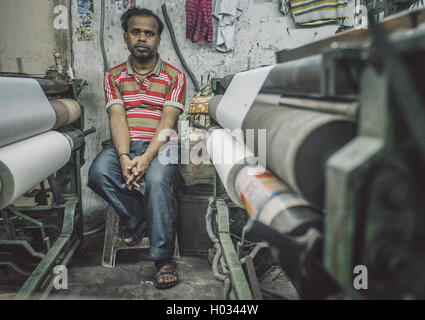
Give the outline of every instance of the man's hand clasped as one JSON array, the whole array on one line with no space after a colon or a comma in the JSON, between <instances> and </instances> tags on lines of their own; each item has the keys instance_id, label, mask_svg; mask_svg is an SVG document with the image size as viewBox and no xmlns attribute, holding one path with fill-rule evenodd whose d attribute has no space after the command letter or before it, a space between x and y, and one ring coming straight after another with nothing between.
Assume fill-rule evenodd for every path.
<instances>
[{"instance_id":1,"label":"man's hand clasped","mask_svg":"<svg viewBox=\"0 0 425 320\"><path fill-rule=\"evenodd\" d=\"M124 156L120 157L120 163L123 177L126 183L128 190L134 189L140 191L141 189L139 182L145 173L150 163L151 160L146 154L136 157L131 160L128 156Z\"/></svg>"}]
</instances>

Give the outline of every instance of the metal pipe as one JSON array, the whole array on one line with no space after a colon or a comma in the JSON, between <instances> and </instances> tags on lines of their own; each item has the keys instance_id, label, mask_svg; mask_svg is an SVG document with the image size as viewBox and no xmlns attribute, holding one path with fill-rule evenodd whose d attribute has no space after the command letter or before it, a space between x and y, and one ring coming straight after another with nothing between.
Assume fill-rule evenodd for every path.
<instances>
[{"instance_id":1,"label":"metal pipe","mask_svg":"<svg viewBox=\"0 0 425 320\"><path fill-rule=\"evenodd\" d=\"M0 261L0 266L6 266L12 269L21 275L25 277L28 277L31 273L32 272L28 272L22 269L14 263L9 261ZM1 300L1 295L0 298Z\"/></svg>"},{"instance_id":2,"label":"metal pipe","mask_svg":"<svg viewBox=\"0 0 425 320\"><path fill-rule=\"evenodd\" d=\"M247 255L246 262L246 268L249 280L252 293L255 300L263 300L259 283L256 273L252 257L248 256Z\"/></svg>"},{"instance_id":3,"label":"metal pipe","mask_svg":"<svg viewBox=\"0 0 425 320\"><path fill-rule=\"evenodd\" d=\"M261 243L257 243L253 250L252 250L248 256L250 256L253 260L254 259L260 250L264 248L268 248L269 246L267 242L259 242ZM243 264L246 262L246 258L247 256L244 257L240 259L242 265Z\"/></svg>"},{"instance_id":4,"label":"metal pipe","mask_svg":"<svg viewBox=\"0 0 425 320\"><path fill-rule=\"evenodd\" d=\"M45 228L43 222L39 221L19 212L15 207L12 206L8 208L13 214L21 218L22 219L27 221L37 226L40 231L42 241L43 241L46 246L46 250L47 252L50 248L50 238L46 236Z\"/></svg>"},{"instance_id":5,"label":"metal pipe","mask_svg":"<svg viewBox=\"0 0 425 320\"><path fill-rule=\"evenodd\" d=\"M247 226L245 225L242 230L242 233L240 241L237 242L237 246L236 248L238 256L239 257L241 257L243 250L245 239L246 234ZM242 248L242 252L241 250Z\"/></svg>"},{"instance_id":6,"label":"metal pipe","mask_svg":"<svg viewBox=\"0 0 425 320\"><path fill-rule=\"evenodd\" d=\"M285 96L280 96L278 102L279 105L294 108L313 111L327 113L336 114L349 117L350 119L354 120L357 118L360 105L358 101L344 101L332 100L318 99L307 97Z\"/></svg>"},{"instance_id":7,"label":"metal pipe","mask_svg":"<svg viewBox=\"0 0 425 320\"><path fill-rule=\"evenodd\" d=\"M244 226L242 230L241 240L241 244L243 247L245 240L247 228L247 226Z\"/></svg>"},{"instance_id":8,"label":"metal pipe","mask_svg":"<svg viewBox=\"0 0 425 320\"><path fill-rule=\"evenodd\" d=\"M256 104L276 106L281 106L290 108L331 114L340 115L352 120L357 120L359 108L360 106L358 101L346 100L348 101L337 100L333 99L333 100L318 98L283 95L266 93L259 93L255 99ZM223 95L215 95L210 101L208 107L209 115L217 122L217 110L220 103L223 98Z\"/></svg>"},{"instance_id":9,"label":"metal pipe","mask_svg":"<svg viewBox=\"0 0 425 320\"><path fill-rule=\"evenodd\" d=\"M0 240L0 242L2 245L9 246L22 246L31 256L36 258L43 259L46 257L46 254L45 254L35 251L29 243L28 241L24 240L18 240L12 239L14 240Z\"/></svg>"},{"instance_id":10,"label":"metal pipe","mask_svg":"<svg viewBox=\"0 0 425 320\"><path fill-rule=\"evenodd\" d=\"M72 151L76 150L81 147L84 143L84 137L83 132L79 129L73 129L65 132L60 132L61 134L67 138L71 146Z\"/></svg>"},{"instance_id":11,"label":"metal pipe","mask_svg":"<svg viewBox=\"0 0 425 320\"><path fill-rule=\"evenodd\" d=\"M255 99L255 103L272 105L277 106L282 106L297 109L326 113L335 114L345 116L353 120L357 118L360 105L358 101L346 99L338 99L322 98L307 96L302 96L286 95L263 93L259 93ZM212 108L215 108L214 104Z\"/></svg>"}]
</instances>

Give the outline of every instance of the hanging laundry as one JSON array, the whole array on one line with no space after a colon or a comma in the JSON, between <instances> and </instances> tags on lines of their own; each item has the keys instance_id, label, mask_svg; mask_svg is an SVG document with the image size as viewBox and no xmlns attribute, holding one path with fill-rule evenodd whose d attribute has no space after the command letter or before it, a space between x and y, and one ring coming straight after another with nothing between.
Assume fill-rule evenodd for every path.
<instances>
[{"instance_id":1,"label":"hanging laundry","mask_svg":"<svg viewBox=\"0 0 425 320\"><path fill-rule=\"evenodd\" d=\"M205 40L212 43L213 37L213 32L211 12L212 12L212 0L186 0L186 38L191 39L193 43L198 42Z\"/></svg>"},{"instance_id":2,"label":"hanging laundry","mask_svg":"<svg viewBox=\"0 0 425 320\"><path fill-rule=\"evenodd\" d=\"M287 14L290 10L296 23L300 25L318 25L340 20L347 18L347 12L348 0L279 0L279 8L282 13Z\"/></svg>"},{"instance_id":3,"label":"hanging laundry","mask_svg":"<svg viewBox=\"0 0 425 320\"><path fill-rule=\"evenodd\" d=\"M420 8L424 7L425 5L424 0L418 0L412 4L409 8L410 11Z\"/></svg>"},{"instance_id":4,"label":"hanging laundry","mask_svg":"<svg viewBox=\"0 0 425 320\"><path fill-rule=\"evenodd\" d=\"M234 49L234 36L236 23L236 19L240 17L243 12L239 4L240 0L216 0L215 4L214 13L214 17L218 19L217 39L216 46L216 50L223 52L228 52Z\"/></svg>"}]
</instances>

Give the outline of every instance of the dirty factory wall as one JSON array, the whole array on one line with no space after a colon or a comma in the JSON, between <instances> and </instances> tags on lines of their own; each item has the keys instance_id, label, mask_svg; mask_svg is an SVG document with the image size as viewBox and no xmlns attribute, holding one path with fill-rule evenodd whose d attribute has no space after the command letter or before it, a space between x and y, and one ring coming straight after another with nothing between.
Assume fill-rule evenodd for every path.
<instances>
[{"instance_id":1,"label":"dirty factory wall","mask_svg":"<svg viewBox=\"0 0 425 320\"><path fill-rule=\"evenodd\" d=\"M64 65L71 63L71 57L69 29L69 4L70 0L2 0L0 10L0 72L22 72L30 74L37 74L44 75L47 69L55 66L54 52L60 52Z\"/></svg>"},{"instance_id":2,"label":"dirty factory wall","mask_svg":"<svg viewBox=\"0 0 425 320\"><path fill-rule=\"evenodd\" d=\"M217 22L213 17L214 38L212 42L193 43L186 37L186 23L185 0L166 0L166 5L182 54L199 82L204 78L204 85L208 74L214 77L220 77L224 75L275 63L275 51L297 47L334 34L339 25L329 25L313 28L304 28L295 26L293 19L290 15L285 16L279 11L278 0L240 0L242 14L237 22L235 36L235 46L233 51L228 53L218 52L215 48ZM94 158L101 148L101 142L109 137L108 119L104 108L103 75L104 69L100 42L101 0L94 0L92 12L83 19L78 13L76 0L72 4L72 15L74 66L75 76L87 80L89 84L80 97L80 102L85 108L86 129L93 126L97 129L95 134L89 136L87 142L86 163L82 171L82 177L84 197L83 204L85 214L89 215L106 207L105 203L86 186L88 169ZM129 1L104 0L105 6L104 37L104 45L109 68L127 60L128 52L123 41L123 32L120 26L120 4ZM169 33L165 26L159 51L163 59L183 70L172 44ZM135 0L136 5L151 9L163 19L161 8L164 1L152 0ZM187 76L187 107L194 93L193 84Z\"/></svg>"}]
</instances>

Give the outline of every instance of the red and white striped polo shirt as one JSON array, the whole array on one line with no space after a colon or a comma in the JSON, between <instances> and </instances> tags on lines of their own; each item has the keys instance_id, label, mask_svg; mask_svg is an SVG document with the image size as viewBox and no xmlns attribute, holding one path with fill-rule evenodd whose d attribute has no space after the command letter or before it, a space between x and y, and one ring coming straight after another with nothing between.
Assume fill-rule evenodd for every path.
<instances>
[{"instance_id":1,"label":"red and white striped polo shirt","mask_svg":"<svg viewBox=\"0 0 425 320\"><path fill-rule=\"evenodd\" d=\"M127 122L130 133L130 140L146 140L151 141L162 115L162 106L172 106L181 109L183 112L186 96L186 82L184 73L162 60L158 54L158 61L153 71L141 82L134 74L130 56L127 61L111 69L105 73L104 84L106 103L106 110L113 104L123 104L126 111Z\"/></svg>"}]
</instances>

